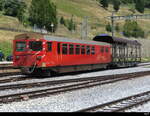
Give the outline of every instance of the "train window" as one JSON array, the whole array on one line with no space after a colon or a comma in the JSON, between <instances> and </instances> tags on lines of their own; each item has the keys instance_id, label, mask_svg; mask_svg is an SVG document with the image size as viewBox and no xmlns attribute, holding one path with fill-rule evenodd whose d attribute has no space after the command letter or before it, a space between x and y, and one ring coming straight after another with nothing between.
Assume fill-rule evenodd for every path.
<instances>
[{"instance_id":1,"label":"train window","mask_svg":"<svg viewBox=\"0 0 150 116\"><path fill-rule=\"evenodd\" d=\"M29 49L33 51L42 51L42 42L40 41L30 41L29 44Z\"/></svg>"},{"instance_id":2,"label":"train window","mask_svg":"<svg viewBox=\"0 0 150 116\"><path fill-rule=\"evenodd\" d=\"M62 47L62 54L65 54L66 55L68 50L67 49L67 44L63 44Z\"/></svg>"},{"instance_id":3,"label":"train window","mask_svg":"<svg viewBox=\"0 0 150 116\"><path fill-rule=\"evenodd\" d=\"M16 42L16 51L21 52L26 50L26 42Z\"/></svg>"},{"instance_id":4,"label":"train window","mask_svg":"<svg viewBox=\"0 0 150 116\"><path fill-rule=\"evenodd\" d=\"M74 54L74 45L70 44L69 47L69 54Z\"/></svg>"},{"instance_id":5,"label":"train window","mask_svg":"<svg viewBox=\"0 0 150 116\"><path fill-rule=\"evenodd\" d=\"M58 43L57 46L57 51L59 55L60 53L60 43Z\"/></svg>"},{"instance_id":6,"label":"train window","mask_svg":"<svg viewBox=\"0 0 150 116\"><path fill-rule=\"evenodd\" d=\"M89 55L90 55L90 46L86 46L86 54Z\"/></svg>"},{"instance_id":7,"label":"train window","mask_svg":"<svg viewBox=\"0 0 150 116\"><path fill-rule=\"evenodd\" d=\"M48 51L52 51L52 42L47 42L47 47Z\"/></svg>"},{"instance_id":8,"label":"train window","mask_svg":"<svg viewBox=\"0 0 150 116\"><path fill-rule=\"evenodd\" d=\"M109 49L107 48L105 50L107 54L109 51Z\"/></svg>"},{"instance_id":9,"label":"train window","mask_svg":"<svg viewBox=\"0 0 150 116\"><path fill-rule=\"evenodd\" d=\"M85 54L85 46L82 46L81 49L81 54Z\"/></svg>"},{"instance_id":10,"label":"train window","mask_svg":"<svg viewBox=\"0 0 150 116\"><path fill-rule=\"evenodd\" d=\"M94 55L95 53L95 48L96 47L92 46L91 54Z\"/></svg>"},{"instance_id":11,"label":"train window","mask_svg":"<svg viewBox=\"0 0 150 116\"><path fill-rule=\"evenodd\" d=\"M104 53L104 47L101 47L100 51L102 52L100 53Z\"/></svg>"},{"instance_id":12,"label":"train window","mask_svg":"<svg viewBox=\"0 0 150 116\"><path fill-rule=\"evenodd\" d=\"M80 45L76 45L76 54L80 54Z\"/></svg>"}]
</instances>

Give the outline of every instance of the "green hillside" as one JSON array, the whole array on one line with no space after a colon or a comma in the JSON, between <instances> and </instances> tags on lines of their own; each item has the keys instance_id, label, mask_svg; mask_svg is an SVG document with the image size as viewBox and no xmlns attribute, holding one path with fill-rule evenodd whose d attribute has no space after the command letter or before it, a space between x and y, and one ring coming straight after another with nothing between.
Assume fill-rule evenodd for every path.
<instances>
[{"instance_id":1,"label":"green hillside","mask_svg":"<svg viewBox=\"0 0 150 116\"><path fill-rule=\"evenodd\" d=\"M51 0L57 5L58 11L58 15L60 16L64 16L65 18L69 18L73 15L74 15L74 19L78 24L78 30L82 30L80 28L80 24L81 24L84 17L87 16L88 16L88 24L90 28L89 31L89 38L90 38L97 34L102 33L108 33L105 29L106 24L109 22L111 22L105 17L110 16L111 16L113 10L113 6L111 5L110 4L107 10L101 7L99 3L95 0L58 0ZM134 6L130 4L126 5L121 5L121 6L120 10L116 13L114 14L117 15L129 15L133 14L133 10L132 10ZM150 32L149 28L150 22L149 20L143 20L139 19L138 21L139 25L143 28L146 33L146 37L148 37L150 36ZM119 21L115 23L117 24L118 23L121 29L125 21ZM150 9L145 9L145 14L150 14ZM123 36L119 33L115 33L116 35L121 37ZM134 14L141 14L135 10ZM75 33L80 36L80 31Z\"/></svg>"},{"instance_id":2,"label":"green hillside","mask_svg":"<svg viewBox=\"0 0 150 116\"><path fill-rule=\"evenodd\" d=\"M69 31L66 27L62 25L58 25L58 28L55 34L57 35L71 37L76 37L80 38L81 36L81 23L82 23L85 16L89 17L88 18L88 39L89 39L98 34L103 33L108 33L105 28L106 26L106 25L111 21L107 19L107 16L111 16L113 10L113 6L110 4L107 10L103 8L102 7L99 3L98 0L50 0L55 3L57 7L58 16L59 20L62 15L64 18L65 19L70 19L73 15L73 19L77 26L77 30L74 32L69 32ZM21 29L25 29L21 23L15 18L14 18L7 16L2 16L1 14L0 19L0 26L13 27ZM122 15L141 14L135 10L132 9L134 8L133 4L127 4L125 5L121 5L120 10L114 14L117 15ZM139 25L143 28L146 33L146 38L148 38L150 36L150 32L149 28L150 22L147 18L147 20L142 19L144 20L139 19L138 22ZM121 32L115 32L116 36L122 37L121 33L123 25L124 25L124 21L123 20L121 21L117 21L115 24L119 25L120 31ZM150 9L145 8L145 14L150 14ZM31 0L25 0L28 6L29 9L31 1ZM26 29L30 29L28 26ZM133 12L134 10L134 14Z\"/></svg>"},{"instance_id":3,"label":"green hillside","mask_svg":"<svg viewBox=\"0 0 150 116\"><path fill-rule=\"evenodd\" d=\"M99 4L98 0L50 0L55 3L57 7L58 16L58 20L59 19L63 16L65 20L70 19L73 17L73 21L75 22L76 26L76 31L71 32L63 25L59 24L55 34L52 35L60 36L64 36L72 38L81 38L81 25L83 21L84 17L87 17L88 37L87 39L92 39L95 35L103 33L106 33L111 34L110 32L108 33L105 28L108 23L111 23L109 19L107 17L112 15L113 8L112 4L109 4L109 8L105 9ZM13 28L17 29L32 30L30 26L28 26L24 27L22 23L20 23L18 19L14 17L6 16L5 17L1 11L0 12L0 27ZM123 15L140 14L142 14L135 10L134 9L134 5L132 4L125 4L120 6L120 10L118 12L114 12L116 16ZM5 42L9 47L10 41L11 40L12 40L16 34L18 34L21 32L12 32L0 30L0 41L2 42L0 43ZM149 27L150 23L149 19L137 19L138 23L143 30L145 31L147 40L150 36L150 31ZM118 25L119 25L120 31L121 32L115 32L115 36L119 37L123 37L122 33L122 29L125 22L123 19L122 21L118 21L114 23ZM27 3L28 9L30 6L31 0L23 0ZM146 8L144 14L150 14L150 9ZM28 16L28 12L26 12L26 16ZM3 46L0 44L1 48ZM8 51L7 49L7 53L8 55Z\"/></svg>"}]
</instances>

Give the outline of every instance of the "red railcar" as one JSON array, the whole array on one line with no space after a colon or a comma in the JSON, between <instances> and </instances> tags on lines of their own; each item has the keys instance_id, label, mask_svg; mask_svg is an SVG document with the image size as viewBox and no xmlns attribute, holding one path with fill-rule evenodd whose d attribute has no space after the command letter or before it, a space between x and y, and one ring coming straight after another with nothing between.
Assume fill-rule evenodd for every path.
<instances>
[{"instance_id":1,"label":"red railcar","mask_svg":"<svg viewBox=\"0 0 150 116\"><path fill-rule=\"evenodd\" d=\"M16 36L14 40L13 59L13 64L16 68L20 68L23 74L43 74L50 75L53 73L73 72L76 71L91 70L95 69L106 68L112 61L112 54L111 45L107 43L102 42L88 41L79 40L73 39L69 39L61 37L55 37L42 35L38 34L33 34L29 33L27 34L23 34Z\"/></svg>"}]
</instances>

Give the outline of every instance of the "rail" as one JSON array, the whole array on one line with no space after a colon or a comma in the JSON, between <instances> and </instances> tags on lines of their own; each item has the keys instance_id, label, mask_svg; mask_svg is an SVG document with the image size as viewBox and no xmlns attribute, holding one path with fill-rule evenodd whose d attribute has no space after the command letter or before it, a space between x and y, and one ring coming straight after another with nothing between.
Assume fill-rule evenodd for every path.
<instances>
[{"instance_id":1,"label":"rail","mask_svg":"<svg viewBox=\"0 0 150 116\"><path fill-rule=\"evenodd\" d=\"M139 105L141 105L149 101L150 101L150 91L146 91L148 92L145 92L131 96L127 97L117 100L103 104L102 104L95 106L84 109L77 111L78 112L122 112L129 109Z\"/></svg>"},{"instance_id":2,"label":"rail","mask_svg":"<svg viewBox=\"0 0 150 116\"><path fill-rule=\"evenodd\" d=\"M29 98L30 99L42 97L44 97L48 95L52 95L61 93L66 92L82 89L86 89L91 87L98 86L105 84L112 83L119 81L126 80L128 79L141 77L146 75L150 75L150 71L145 71L147 72L142 72L126 74L113 75L107 76L102 76L83 78L75 79L65 80L55 81L39 82L23 84L10 85L2 86L1 85L0 90L15 89L21 89L37 87L45 87L46 85L46 89L42 89L33 91L25 92L15 93L13 94L0 96L0 103L7 103L16 101L20 101L25 98L21 96L25 96ZM58 86L56 88L56 85L60 85ZM68 84L70 85L65 85Z\"/></svg>"}]
</instances>

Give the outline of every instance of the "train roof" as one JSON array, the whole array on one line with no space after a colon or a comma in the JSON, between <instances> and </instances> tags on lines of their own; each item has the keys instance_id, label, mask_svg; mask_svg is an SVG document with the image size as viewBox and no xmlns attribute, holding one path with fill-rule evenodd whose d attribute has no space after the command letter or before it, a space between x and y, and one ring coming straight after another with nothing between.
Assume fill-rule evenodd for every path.
<instances>
[{"instance_id":1,"label":"train roof","mask_svg":"<svg viewBox=\"0 0 150 116\"><path fill-rule=\"evenodd\" d=\"M51 36L44 36L44 38L48 41L52 41L65 42L77 43L81 44L85 44L98 45L111 45L105 42L100 42L92 41L88 40L90 41L86 40L73 39L69 39L65 37L61 37Z\"/></svg>"},{"instance_id":2,"label":"train roof","mask_svg":"<svg viewBox=\"0 0 150 116\"><path fill-rule=\"evenodd\" d=\"M105 42L112 44L116 43L119 44L130 44L140 46L142 45L136 40L132 40L120 38L110 36L106 34L102 34L102 35L95 36L93 39L94 41Z\"/></svg>"},{"instance_id":3,"label":"train roof","mask_svg":"<svg viewBox=\"0 0 150 116\"><path fill-rule=\"evenodd\" d=\"M15 40L27 39L31 39L34 38L39 39L43 38L43 35L38 33L23 33L25 34L20 34L15 36Z\"/></svg>"},{"instance_id":4,"label":"train roof","mask_svg":"<svg viewBox=\"0 0 150 116\"><path fill-rule=\"evenodd\" d=\"M103 42L90 41L86 40L75 39L71 39L66 37L60 37L54 36L44 35L37 33L24 33L26 34L21 34L16 36L15 39L15 40L26 39L43 39L48 41L52 41L65 42L77 43L81 44L85 44L98 45L111 45L109 43Z\"/></svg>"}]
</instances>

